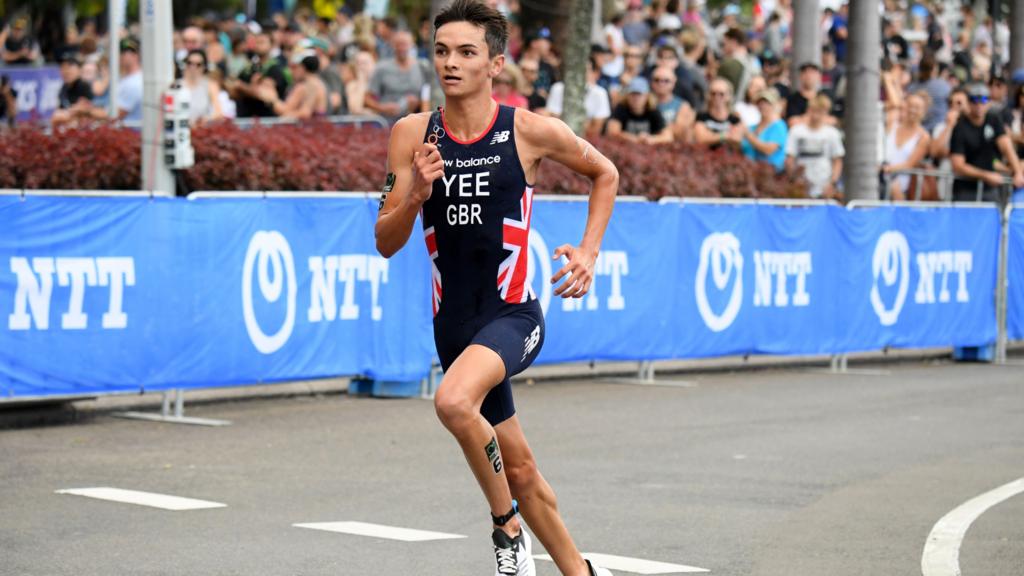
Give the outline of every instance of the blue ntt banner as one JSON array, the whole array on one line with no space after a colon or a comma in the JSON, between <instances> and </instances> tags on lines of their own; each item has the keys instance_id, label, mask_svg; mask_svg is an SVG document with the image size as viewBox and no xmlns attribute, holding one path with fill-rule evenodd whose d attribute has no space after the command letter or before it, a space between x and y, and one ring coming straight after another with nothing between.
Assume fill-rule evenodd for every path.
<instances>
[{"instance_id":1,"label":"blue ntt banner","mask_svg":"<svg viewBox=\"0 0 1024 576\"><path fill-rule=\"evenodd\" d=\"M1008 260L1008 280L1009 284L1008 297L1008 335L1011 340L1024 340L1024 197L1011 213L1010 220Z\"/></svg>"},{"instance_id":2,"label":"blue ntt banner","mask_svg":"<svg viewBox=\"0 0 1024 576\"><path fill-rule=\"evenodd\" d=\"M429 290L430 267L419 229L398 256L386 261L375 252L373 236L377 200L367 198L179 199L19 197L0 198L0 396L19 397L204 387L358 374L391 381L424 377L434 357ZM546 314L548 331L539 362L603 359L668 359L744 353L791 354L834 353L897 347L984 345L996 339L994 293L1000 216L993 208L878 208L851 210L830 206L791 208L749 204L729 205L619 203L605 238L591 293L578 301L555 298L548 280L560 264L550 259L555 246L580 241L587 213L586 202L536 202L530 241L530 280ZM1015 217L1016 246L1024 246L1024 217ZM1011 269L1021 278L1024 267L1019 249ZM1024 314L1018 304L1014 317L1019 338Z\"/></svg>"}]
</instances>

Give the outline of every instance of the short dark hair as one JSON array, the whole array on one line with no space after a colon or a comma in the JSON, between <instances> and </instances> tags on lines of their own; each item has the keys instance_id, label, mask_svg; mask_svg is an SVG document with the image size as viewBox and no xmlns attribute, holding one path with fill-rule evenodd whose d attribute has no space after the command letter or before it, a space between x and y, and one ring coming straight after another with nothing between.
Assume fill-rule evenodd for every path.
<instances>
[{"instance_id":1,"label":"short dark hair","mask_svg":"<svg viewBox=\"0 0 1024 576\"><path fill-rule=\"evenodd\" d=\"M489 56L493 57L504 54L508 40L509 34L508 20L501 13L478 0L456 0L440 11L434 20L434 33L445 24L464 21L484 29Z\"/></svg>"},{"instance_id":2,"label":"short dark hair","mask_svg":"<svg viewBox=\"0 0 1024 576\"><path fill-rule=\"evenodd\" d=\"M740 29L736 28L731 28L726 31L724 37L732 40L738 44L742 45L746 45L746 36Z\"/></svg>"}]
</instances>

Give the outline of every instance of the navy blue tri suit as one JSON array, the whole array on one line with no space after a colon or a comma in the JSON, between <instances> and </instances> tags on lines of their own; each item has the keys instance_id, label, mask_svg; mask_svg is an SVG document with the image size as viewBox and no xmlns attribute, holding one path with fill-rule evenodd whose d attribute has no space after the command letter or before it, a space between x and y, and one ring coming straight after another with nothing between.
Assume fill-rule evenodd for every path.
<instances>
[{"instance_id":1,"label":"navy blue tri suit","mask_svg":"<svg viewBox=\"0 0 1024 576\"><path fill-rule=\"evenodd\" d=\"M533 200L533 188L527 181L516 149L514 125L515 108L499 105L489 128L477 139L466 142L455 139L447 129L442 108L432 113L424 139L437 145L444 162L444 176L434 182L430 198L422 205L422 218L426 245L432 261L432 292L435 344L442 368L445 372L469 345L478 344L495 351L502 359L506 372L504 380L488 393L481 407L481 414L494 426L514 415L515 411L509 378L522 371L532 363L540 351L545 332L542 310L527 280L529 252L528 241Z\"/></svg>"}]
</instances>

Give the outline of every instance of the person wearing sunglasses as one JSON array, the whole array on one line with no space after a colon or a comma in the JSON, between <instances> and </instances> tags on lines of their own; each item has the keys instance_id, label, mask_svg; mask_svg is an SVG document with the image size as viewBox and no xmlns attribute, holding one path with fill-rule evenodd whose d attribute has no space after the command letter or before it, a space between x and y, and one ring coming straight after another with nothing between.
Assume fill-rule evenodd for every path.
<instances>
[{"instance_id":1,"label":"person wearing sunglasses","mask_svg":"<svg viewBox=\"0 0 1024 576\"><path fill-rule=\"evenodd\" d=\"M1001 159L1004 166L1009 168L1014 188L1024 188L1024 172L1002 120L990 112L989 90L984 84L975 84L968 88L968 105L966 113L962 115L952 133L950 146L952 169L957 178L954 182L953 197L955 201L976 201L980 188L982 201L998 201L999 192L1005 181L1005 175L997 170L996 162Z\"/></svg>"},{"instance_id":2,"label":"person wearing sunglasses","mask_svg":"<svg viewBox=\"0 0 1024 576\"><path fill-rule=\"evenodd\" d=\"M183 61L182 85L189 91L191 100L189 106L190 123L195 124L209 120L215 120L223 117L219 99L220 86L208 77L208 64L205 52L200 49L191 49Z\"/></svg>"}]
</instances>

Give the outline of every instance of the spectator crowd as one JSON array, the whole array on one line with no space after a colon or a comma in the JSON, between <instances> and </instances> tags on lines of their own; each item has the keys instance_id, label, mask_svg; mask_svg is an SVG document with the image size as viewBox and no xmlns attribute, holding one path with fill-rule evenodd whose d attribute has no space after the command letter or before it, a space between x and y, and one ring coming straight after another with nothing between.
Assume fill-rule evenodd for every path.
<instances>
[{"instance_id":1,"label":"spectator crowd","mask_svg":"<svg viewBox=\"0 0 1024 576\"><path fill-rule=\"evenodd\" d=\"M733 3L712 11L702 0L619 0L618 9L596 34L586 63L585 133L647 146L680 142L743 155L783 171L802 169L813 198L842 198L848 6L836 0L822 2L820 60L794 62L792 54L793 0L757 0L746 13ZM893 199L947 199L946 181L953 181L953 199L994 198L1005 183L1024 188L1024 176L1018 156L1024 149L1024 70L1009 70L1009 31L1005 22L985 15L983 6L952 0L883 0L878 3L883 22L880 102L884 124L879 127L880 196ZM331 8L314 11L301 8L291 15L277 14L263 22L239 16L205 16L174 32L175 61L181 85L190 92L192 122L201 123L226 118L271 117L302 119L347 114L376 114L391 122L409 113L431 109L433 71L430 20L412 22ZM121 30L118 93L111 94L107 42L94 21L81 20L66 27L63 44L44 53L32 34L41 26L23 15L11 18L0 32L0 55L4 66L59 62L63 84L52 123L57 127L105 119L111 100L120 120L141 120L143 83L137 30ZM494 79L494 96L500 103L560 117L566 108L561 59L549 27L521 27L518 0L489 0L509 16L512 25L505 70ZM14 117L14 95L8 81L0 87L0 119Z\"/></svg>"}]
</instances>

